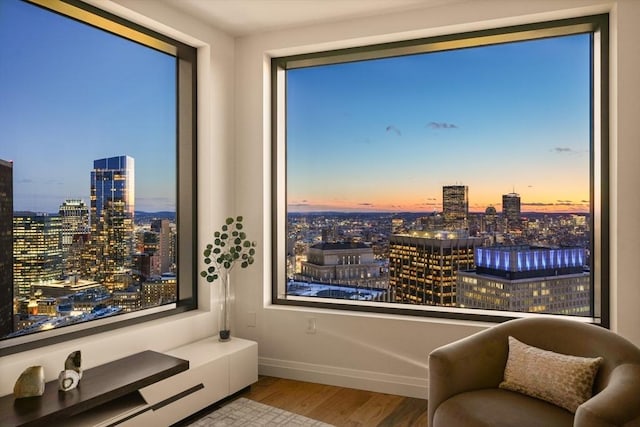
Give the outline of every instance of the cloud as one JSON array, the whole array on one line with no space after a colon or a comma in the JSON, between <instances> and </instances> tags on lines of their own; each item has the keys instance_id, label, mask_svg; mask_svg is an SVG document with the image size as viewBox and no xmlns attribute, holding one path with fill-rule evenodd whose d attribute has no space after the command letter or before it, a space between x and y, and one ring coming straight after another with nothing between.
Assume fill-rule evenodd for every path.
<instances>
[{"instance_id":1,"label":"cloud","mask_svg":"<svg viewBox=\"0 0 640 427\"><path fill-rule=\"evenodd\" d=\"M401 136L402 135L400 130L396 127L394 125L390 125L386 127L386 132L390 132L391 131L395 133L396 133L397 136Z\"/></svg>"},{"instance_id":2,"label":"cloud","mask_svg":"<svg viewBox=\"0 0 640 427\"><path fill-rule=\"evenodd\" d=\"M434 121L427 123L427 127L429 127L432 129L457 129L458 127L456 124L443 122L432 122Z\"/></svg>"},{"instance_id":3,"label":"cloud","mask_svg":"<svg viewBox=\"0 0 640 427\"><path fill-rule=\"evenodd\" d=\"M365 203L360 203L357 205L362 206L375 206L371 203L363 202Z\"/></svg>"},{"instance_id":4,"label":"cloud","mask_svg":"<svg viewBox=\"0 0 640 427\"><path fill-rule=\"evenodd\" d=\"M29 184L34 182L33 180L28 178L24 178L24 179L17 180L17 183L24 184Z\"/></svg>"}]
</instances>

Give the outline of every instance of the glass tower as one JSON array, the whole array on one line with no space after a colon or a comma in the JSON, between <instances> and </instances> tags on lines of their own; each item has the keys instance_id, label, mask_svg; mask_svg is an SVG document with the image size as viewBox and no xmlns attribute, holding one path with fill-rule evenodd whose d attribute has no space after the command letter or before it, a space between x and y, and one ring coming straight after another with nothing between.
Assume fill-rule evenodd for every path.
<instances>
[{"instance_id":1,"label":"glass tower","mask_svg":"<svg viewBox=\"0 0 640 427\"><path fill-rule=\"evenodd\" d=\"M134 186L135 182L134 165L134 159L128 155L95 160L93 169L91 173L91 205L90 209L92 265L87 269L89 273L95 280L102 281L110 290L126 288L128 284L134 250L134 203L135 197Z\"/></svg>"}]
</instances>

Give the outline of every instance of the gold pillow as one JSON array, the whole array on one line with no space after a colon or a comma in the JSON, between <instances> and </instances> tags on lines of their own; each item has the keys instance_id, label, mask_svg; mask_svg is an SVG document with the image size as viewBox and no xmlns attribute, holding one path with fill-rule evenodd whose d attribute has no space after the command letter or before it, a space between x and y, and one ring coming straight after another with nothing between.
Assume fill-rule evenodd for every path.
<instances>
[{"instance_id":1,"label":"gold pillow","mask_svg":"<svg viewBox=\"0 0 640 427\"><path fill-rule=\"evenodd\" d=\"M547 401L575 413L579 405L589 399L592 395L593 383L603 357L589 358L573 356L556 353L527 345L510 336L509 337L509 352L503 380L498 387L518 392Z\"/></svg>"}]
</instances>

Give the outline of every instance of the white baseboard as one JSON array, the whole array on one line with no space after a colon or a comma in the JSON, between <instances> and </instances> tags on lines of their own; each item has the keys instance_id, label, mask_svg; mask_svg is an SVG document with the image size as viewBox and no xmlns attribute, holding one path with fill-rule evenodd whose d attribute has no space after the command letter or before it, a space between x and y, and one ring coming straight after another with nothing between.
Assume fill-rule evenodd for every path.
<instances>
[{"instance_id":1,"label":"white baseboard","mask_svg":"<svg viewBox=\"0 0 640 427\"><path fill-rule=\"evenodd\" d=\"M258 362L258 373L262 375L351 388L404 396L418 398L427 399L428 387L428 378L420 378L344 368L278 359L259 357Z\"/></svg>"}]
</instances>

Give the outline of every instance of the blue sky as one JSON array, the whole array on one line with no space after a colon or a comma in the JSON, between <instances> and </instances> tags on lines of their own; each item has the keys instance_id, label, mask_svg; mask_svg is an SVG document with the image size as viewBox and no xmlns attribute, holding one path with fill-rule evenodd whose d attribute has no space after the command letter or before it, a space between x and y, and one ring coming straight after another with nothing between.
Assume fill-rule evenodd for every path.
<instances>
[{"instance_id":1,"label":"blue sky","mask_svg":"<svg viewBox=\"0 0 640 427\"><path fill-rule=\"evenodd\" d=\"M175 58L170 56L16 0L0 0L0 152L0 159L13 160L14 188L14 210L55 212L66 198L81 198L89 205L90 173L95 159L123 155L134 157L136 166L136 210L149 211L168 210L175 211L176 202L175 167L175 136L176 132L175 107Z\"/></svg>"},{"instance_id":2,"label":"blue sky","mask_svg":"<svg viewBox=\"0 0 640 427\"><path fill-rule=\"evenodd\" d=\"M443 185L468 184L470 211L483 211L490 205L500 208L502 195L514 191L521 195L523 211L589 211L589 168L590 38L588 34L549 39L292 70L287 71L287 177L289 210L294 211L339 210L425 211L441 210Z\"/></svg>"}]
</instances>

